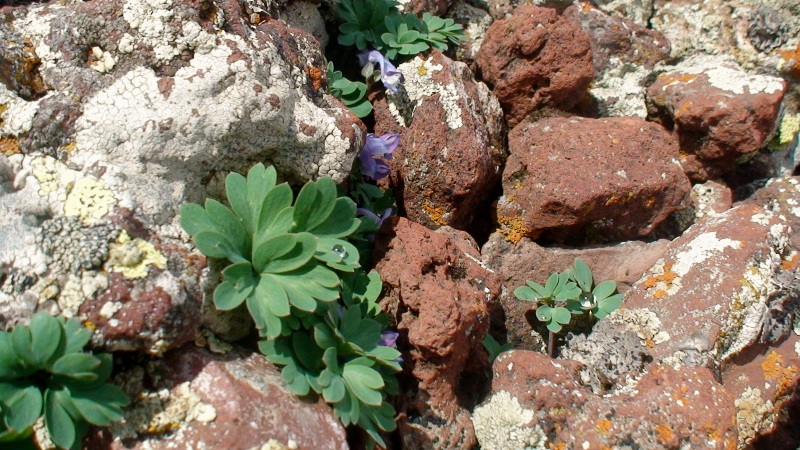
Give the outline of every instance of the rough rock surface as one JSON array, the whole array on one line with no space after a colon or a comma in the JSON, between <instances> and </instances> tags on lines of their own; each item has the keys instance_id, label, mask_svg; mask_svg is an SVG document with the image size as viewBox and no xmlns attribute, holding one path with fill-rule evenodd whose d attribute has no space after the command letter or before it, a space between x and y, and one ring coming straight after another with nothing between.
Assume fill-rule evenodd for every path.
<instances>
[{"instance_id":1,"label":"rough rock surface","mask_svg":"<svg viewBox=\"0 0 800 450\"><path fill-rule=\"evenodd\" d=\"M662 240L647 244L635 241L608 246L580 249L549 247L543 247L527 239L522 239L516 244L509 243L501 233L493 233L482 249L481 257L484 264L498 274L505 288L499 299L503 313L503 322L502 327L506 332L507 340L517 348L536 350L541 343L539 335L530 333L539 324L532 312L534 305L529 302L522 301L513 296L513 290L525 284L528 280L543 284L552 273L561 272L573 265L575 258L580 258L589 265L596 280L613 280L617 282L618 290L624 294L662 255L669 241ZM545 327L539 327L540 333L546 333Z\"/></svg>"},{"instance_id":2,"label":"rough rock surface","mask_svg":"<svg viewBox=\"0 0 800 450\"><path fill-rule=\"evenodd\" d=\"M504 155L502 110L497 100L483 83L476 82L465 64L451 60L436 50L427 58L417 57L398 66L405 77L404 93L382 97L375 103L375 128L377 135L391 132L400 134L400 143L390 163L391 169L389 184L399 196L400 206L410 220L432 227L446 225L465 230L478 218L485 218L485 211L499 188L500 172Z\"/></svg>"},{"instance_id":3,"label":"rough rock surface","mask_svg":"<svg viewBox=\"0 0 800 450\"><path fill-rule=\"evenodd\" d=\"M27 319L37 309L88 320L98 328L95 344L111 350L134 350L157 354L192 339L200 321L200 305L207 280L205 259L192 252L178 223L177 210L182 204L220 195L223 176L233 170L244 172L256 161L275 164L284 179L303 181L325 175L343 181L362 142L363 124L338 101L323 92L324 59L317 39L278 20L266 20L234 1L207 2L201 7L191 1L102 0L91 2L37 4L2 10L2 36L9 46L0 53L0 204L4 213L0 219L0 306L6 327Z\"/></svg>"},{"instance_id":4,"label":"rough rock surface","mask_svg":"<svg viewBox=\"0 0 800 450\"><path fill-rule=\"evenodd\" d=\"M506 112L506 119L512 128L532 112L546 106L562 110L569 110L585 97L588 88L594 76L589 38L576 20L559 15L556 10L533 6L521 6L513 11L513 15L509 19L495 21L487 31L477 58L481 76L492 89Z\"/></svg>"},{"instance_id":5,"label":"rough rock surface","mask_svg":"<svg viewBox=\"0 0 800 450\"><path fill-rule=\"evenodd\" d=\"M404 373L410 375L410 380L400 383L413 386L400 401L398 426L405 448L424 449L470 449L476 442L468 408L475 404L486 364L486 355L481 343L489 324L489 305L499 293L500 285L495 275L480 264L478 251L467 242L457 243L451 230L441 234L402 218L392 218L385 222L377 239L373 255L384 284L384 298L380 304L394 319L401 335L397 345L404 351Z\"/></svg>"},{"instance_id":6,"label":"rough rock surface","mask_svg":"<svg viewBox=\"0 0 800 450\"><path fill-rule=\"evenodd\" d=\"M238 450L261 448L286 450L291 449L315 449L344 450L348 448L344 429L323 400L300 399L287 388L278 370L261 355L234 350L221 355L190 345L171 351L162 359L135 366L116 376L115 382L122 386L132 398L132 404L125 409L125 421L108 429L92 432L84 441L85 448L154 450L161 449L187 450L200 448Z\"/></svg>"},{"instance_id":7,"label":"rough rock surface","mask_svg":"<svg viewBox=\"0 0 800 450\"><path fill-rule=\"evenodd\" d=\"M670 44L660 32L650 29L628 20L608 15L599 9L584 3L579 6L570 7L564 13L564 17L569 17L577 21L588 35L590 40L595 77L590 90L591 96L596 105L587 104L583 109L587 109L587 113L598 114L604 117L631 116L646 117L645 94L649 75L656 64L667 59L670 53Z\"/></svg>"},{"instance_id":8,"label":"rough rock surface","mask_svg":"<svg viewBox=\"0 0 800 450\"><path fill-rule=\"evenodd\" d=\"M678 153L676 142L658 125L635 118L584 119L580 118L548 118L533 123L525 122L514 128L509 135L509 156L503 174L503 195L498 203L497 214L500 231L513 238L523 236L581 243L617 241L645 236L672 213L687 206L690 184L677 161Z\"/></svg>"},{"instance_id":9,"label":"rough rock surface","mask_svg":"<svg viewBox=\"0 0 800 450\"><path fill-rule=\"evenodd\" d=\"M671 337L654 343L652 353L656 359L685 364L719 367L749 347L761 343L773 344L785 338L792 329L792 316L785 311L792 311L800 281L793 272L797 263L796 249L791 247L788 236L793 232L786 217L794 214L790 211L769 210L756 205L741 205L695 225L682 236L671 243L665 254L626 295L624 303L627 310L645 308L656 315L662 324L660 331Z\"/></svg>"},{"instance_id":10,"label":"rough rock surface","mask_svg":"<svg viewBox=\"0 0 800 450\"><path fill-rule=\"evenodd\" d=\"M672 130L681 147L681 162L687 174L695 181L704 181L730 172L738 162L751 156L766 144L775 129L786 85L780 78L762 75L749 75L728 60L708 57L689 60L665 70L647 90L648 116Z\"/></svg>"},{"instance_id":11,"label":"rough rock surface","mask_svg":"<svg viewBox=\"0 0 800 450\"><path fill-rule=\"evenodd\" d=\"M653 16L651 22L653 28L663 33L672 44L672 56L682 59L701 53L713 55L727 54L735 58L738 63L749 69L755 68L765 72L780 72L791 75L798 67L794 55L800 43L800 5L794 0L742 0L735 2L724 0L655 0Z\"/></svg>"},{"instance_id":12,"label":"rough rock surface","mask_svg":"<svg viewBox=\"0 0 800 450\"><path fill-rule=\"evenodd\" d=\"M526 423L517 423L510 427L507 422L496 421L492 427L482 427L478 439L482 442L492 434L503 436L510 431L516 431L512 436L526 433L536 436L529 428L540 427L546 436L546 442L533 448L620 448L633 447L645 449L700 448L726 449L736 445L736 428L732 419L736 413L733 403L733 398L707 368L656 366L637 379L630 379L610 392L599 395L583 384L580 373L584 366L576 361L558 359L554 360L540 353L520 350L514 350L500 355L493 365L492 396L488 402L500 395L507 396L518 404L523 413L519 416L532 419ZM502 410L495 410L493 414L500 416Z\"/></svg>"}]
</instances>

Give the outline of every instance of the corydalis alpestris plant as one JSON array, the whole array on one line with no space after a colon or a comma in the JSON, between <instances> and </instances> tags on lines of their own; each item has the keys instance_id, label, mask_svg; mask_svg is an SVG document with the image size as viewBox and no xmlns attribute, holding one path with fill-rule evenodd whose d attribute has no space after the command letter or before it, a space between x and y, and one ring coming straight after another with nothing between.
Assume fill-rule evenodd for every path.
<instances>
[{"instance_id":1,"label":"corydalis alpestris plant","mask_svg":"<svg viewBox=\"0 0 800 450\"><path fill-rule=\"evenodd\" d=\"M188 204L181 207L181 225L194 239L196 245L206 256L228 260L232 263L223 270L224 281L214 290L214 303L218 309L230 310L245 302L262 338L259 348L270 361L282 367L282 376L292 391L299 395L317 393L333 406L335 414L345 425L358 424L377 443L384 445L380 432L395 429L394 410L384 399L398 392L394 374L400 370L398 351L381 340L387 321L376 304L382 284L377 273L365 274L360 266L358 249L351 241L363 242L367 240L362 234L374 231L375 225L356 218L356 204L349 198L337 196L336 186L329 177L306 183L295 199L288 184L276 184L277 172L260 164L253 167L245 177L232 172L226 179L226 193L231 207L210 199L204 205Z\"/></svg>"},{"instance_id":2,"label":"corydalis alpestris plant","mask_svg":"<svg viewBox=\"0 0 800 450\"><path fill-rule=\"evenodd\" d=\"M12 332L0 332L0 412L3 429L0 439L0 443L22 440L31 434L33 423L44 414L44 422L53 442L61 448L74 449L80 448L80 441L90 425L107 426L123 417L121 408L128 404L128 398L122 390L107 382L113 367L112 355L106 353L95 355L82 351L92 334L75 319L65 320L41 312L34 315L29 326L16 326Z\"/></svg>"},{"instance_id":3,"label":"corydalis alpestris plant","mask_svg":"<svg viewBox=\"0 0 800 450\"><path fill-rule=\"evenodd\" d=\"M531 281L526 281L526 286L522 286L515 289L514 294L518 299L537 303L536 314L537 319L545 324L549 332L549 339L548 350L551 356L554 354L554 334L560 332L563 326L570 323L573 315L587 315L590 323L595 319L602 319L621 306L622 295L616 292L616 283L610 279L594 286L594 279L588 266L581 260L576 258L573 267L561 273L553 273L548 279L544 286Z\"/></svg>"}]
</instances>

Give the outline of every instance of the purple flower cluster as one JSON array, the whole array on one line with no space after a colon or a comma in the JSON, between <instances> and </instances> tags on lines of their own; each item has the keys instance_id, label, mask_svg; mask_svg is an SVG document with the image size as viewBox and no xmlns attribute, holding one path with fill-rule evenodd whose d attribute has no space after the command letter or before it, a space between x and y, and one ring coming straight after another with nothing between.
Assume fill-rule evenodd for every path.
<instances>
[{"instance_id":1,"label":"purple flower cluster","mask_svg":"<svg viewBox=\"0 0 800 450\"><path fill-rule=\"evenodd\" d=\"M399 72L394 65L379 52L375 50L361 52L358 56L359 61L363 68L362 73L365 77L369 77L375 70L375 64L379 65L380 73L380 79L388 91L392 93L398 93L400 84L404 81L403 74Z\"/></svg>"},{"instance_id":2,"label":"purple flower cluster","mask_svg":"<svg viewBox=\"0 0 800 450\"><path fill-rule=\"evenodd\" d=\"M369 132L364 146L359 155L359 159L361 164L361 171L364 176L373 180L378 180L387 176L390 171L389 167L385 160L391 159L393 151L395 150L399 142L399 135L391 133L377 137L373 134Z\"/></svg>"}]
</instances>

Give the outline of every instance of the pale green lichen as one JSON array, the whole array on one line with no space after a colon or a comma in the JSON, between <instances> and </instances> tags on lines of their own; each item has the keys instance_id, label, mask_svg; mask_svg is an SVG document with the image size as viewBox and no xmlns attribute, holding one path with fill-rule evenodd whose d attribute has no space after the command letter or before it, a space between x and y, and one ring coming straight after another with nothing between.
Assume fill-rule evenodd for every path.
<instances>
[{"instance_id":1,"label":"pale green lichen","mask_svg":"<svg viewBox=\"0 0 800 450\"><path fill-rule=\"evenodd\" d=\"M771 401L762 399L760 389L756 388L748 388L735 400L734 404L737 409L736 418L736 423L738 430L739 443L738 448L744 448L758 435L770 429L774 426L774 422L773 405Z\"/></svg>"},{"instance_id":2,"label":"pale green lichen","mask_svg":"<svg viewBox=\"0 0 800 450\"><path fill-rule=\"evenodd\" d=\"M116 198L110 190L106 188L106 183L92 176L87 176L76 181L64 204L64 214L67 216L79 217L86 225L94 223L109 213L111 209L117 202Z\"/></svg>"},{"instance_id":3,"label":"pale green lichen","mask_svg":"<svg viewBox=\"0 0 800 450\"><path fill-rule=\"evenodd\" d=\"M166 257L157 250L152 243L139 238L133 239L124 231L120 233L116 242L109 245L109 256L106 266L107 270L119 273L130 279L135 279L147 277L149 267L155 267L161 269L166 268Z\"/></svg>"},{"instance_id":4,"label":"pale green lichen","mask_svg":"<svg viewBox=\"0 0 800 450\"><path fill-rule=\"evenodd\" d=\"M625 326L625 330L635 332L643 345L651 349L654 345L663 343L669 340L670 336L667 332L662 330L662 323L655 313L646 308L632 309L623 308L615 311L608 315L607 321Z\"/></svg>"},{"instance_id":5,"label":"pale green lichen","mask_svg":"<svg viewBox=\"0 0 800 450\"><path fill-rule=\"evenodd\" d=\"M475 409L472 417L476 436L482 448L498 450L543 450L548 448L546 444L547 438L541 427L537 423L533 426L528 425L534 418L534 411L522 408L517 399L505 391L500 391L492 396L489 402Z\"/></svg>"},{"instance_id":6,"label":"pale green lichen","mask_svg":"<svg viewBox=\"0 0 800 450\"><path fill-rule=\"evenodd\" d=\"M800 131L800 114L786 114L780 122L777 140L778 145L783 146L792 142Z\"/></svg>"}]
</instances>

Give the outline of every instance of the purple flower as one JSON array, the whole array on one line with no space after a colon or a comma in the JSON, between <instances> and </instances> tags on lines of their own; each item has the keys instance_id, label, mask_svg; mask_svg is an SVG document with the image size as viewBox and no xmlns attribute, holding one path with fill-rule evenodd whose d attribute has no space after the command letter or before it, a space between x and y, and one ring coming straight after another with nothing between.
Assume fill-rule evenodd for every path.
<instances>
[{"instance_id":1,"label":"purple flower","mask_svg":"<svg viewBox=\"0 0 800 450\"><path fill-rule=\"evenodd\" d=\"M387 176L390 171L387 163L382 159L390 159L399 142L399 135L391 133L377 137L373 134L369 132L364 146L359 155L359 159L361 164L361 172L367 177L373 180L381 179Z\"/></svg>"},{"instance_id":2,"label":"purple flower","mask_svg":"<svg viewBox=\"0 0 800 450\"><path fill-rule=\"evenodd\" d=\"M382 331L382 336L378 343L379 346L385 346L395 348L395 343L400 333L388 330Z\"/></svg>"},{"instance_id":3,"label":"purple flower","mask_svg":"<svg viewBox=\"0 0 800 450\"><path fill-rule=\"evenodd\" d=\"M376 222L376 226L380 227L385 220L391 216L392 212L392 208L388 208L379 216L369 210L365 208L357 208L356 213L359 216L364 216L369 218Z\"/></svg>"},{"instance_id":4,"label":"purple flower","mask_svg":"<svg viewBox=\"0 0 800 450\"><path fill-rule=\"evenodd\" d=\"M386 89L393 93L397 93L400 85L404 80L403 76L389 60L385 58L381 53L375 50L361 52L358 56L360 63L363 67L362 73L365 77L369 77L375 70L375 64L378 64L381 73L380 78Z\"/></svg>"}]
</instances>

